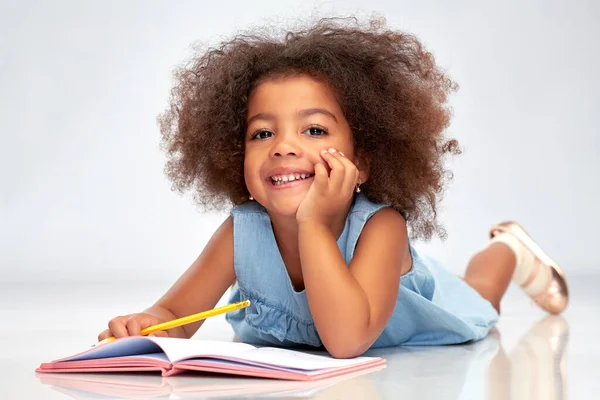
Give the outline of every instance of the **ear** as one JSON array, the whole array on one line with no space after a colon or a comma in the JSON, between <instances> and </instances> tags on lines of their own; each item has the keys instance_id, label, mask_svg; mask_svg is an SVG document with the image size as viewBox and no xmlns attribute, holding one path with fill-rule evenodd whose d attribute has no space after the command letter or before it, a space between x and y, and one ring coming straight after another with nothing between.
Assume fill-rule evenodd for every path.
<instances>
[{"instance_id":1,"label":"ear","mask_svg":"<svg viewBox=\"0 0 600 400\"><path fill-rule=\"evenodd\" d=\"M355 158L355 164L359 171L359 180L361 184L364 184L368 179L370 175L370 161L366 154L362 152L357 152Z\"/></svg>"}]
</instances>

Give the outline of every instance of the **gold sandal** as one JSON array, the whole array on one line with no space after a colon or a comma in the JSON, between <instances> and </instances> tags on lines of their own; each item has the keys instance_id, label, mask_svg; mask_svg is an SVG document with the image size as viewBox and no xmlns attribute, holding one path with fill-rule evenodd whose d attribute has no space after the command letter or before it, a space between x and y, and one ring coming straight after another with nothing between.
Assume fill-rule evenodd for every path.
<instances>
[{"instance_id":1,"label":"gold sandal","mask_svg":"<svg viewBox=\"0 0 600 400\"><path fill-rule=\"evenodd\" d=\"M510 234L516 238L534 255L536 262L529 277L520 286L525 289L533 280L542 264L550 268L551 274L551 278L547 286L538 294L531 297L540 307L552 314L559 314L567 307L569 299L567 283L563 273L559 266L537 245L520 225L515 222L510 221L497 224L492 227L489 234L492 238L500 233L504 232Z\"/></svg>"}]
</instances>

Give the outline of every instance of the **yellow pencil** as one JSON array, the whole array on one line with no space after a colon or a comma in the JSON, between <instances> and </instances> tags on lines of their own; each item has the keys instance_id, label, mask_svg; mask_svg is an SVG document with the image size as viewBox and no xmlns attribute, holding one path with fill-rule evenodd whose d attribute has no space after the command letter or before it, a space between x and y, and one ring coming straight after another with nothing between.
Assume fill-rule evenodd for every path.
<instances>
[{"instance_id":1,"label":"yellow pencil","mask_svg":"<svg viewBox=\"0 0 600 400\"><path fill-rule=\"evenodd\" d=\"M249 300L231 304L184 317L151 326L141 330L141 335L146 336L154 332L166 330L202 320L210 317L229 312L247 307L251 304ZM96 346L115 340L115 337L111 336L97 343Z\"/></svg>"}]
</instances>

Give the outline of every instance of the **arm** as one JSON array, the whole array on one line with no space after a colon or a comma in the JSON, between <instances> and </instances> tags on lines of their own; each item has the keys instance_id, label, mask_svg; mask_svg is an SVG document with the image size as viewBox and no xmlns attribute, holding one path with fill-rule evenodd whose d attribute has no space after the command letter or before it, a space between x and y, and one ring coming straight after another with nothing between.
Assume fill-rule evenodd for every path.
<instances>
[{"instance_id":1,"label":"arm","mask_svg":"<svg viewBox=\"0 0 600 400\"><path fill-rule=\"evenodd\" d=\"M347 267L337 246L336 239L328 226L310 221L299 225L299 248L306 291L309 304L315 324L323 343L331 355L340 358L354 357L363 353L372 345L384 329L392 314L396 301L401 273L410 269L411 262L408 244L406 223L401 215L394 210L387 208L378 212L367 222L358 241L353 258Z\"/></svg>"},{"instance_id":2,"label":"arm","mask_svg":"<svg viewBox=\"0 0 600 400\"><path fill-rule=\"evenodd\" d=\"M235 281L235 274L233 264L233 224L230 216L219 228L209 241L200 255L162 298L157 301L155 305L144 311L163 321L179 318L213 308L225 292ZM204 321L200 321L169 330L169 336L191 338Z\"/></svg>"}]
</instances>

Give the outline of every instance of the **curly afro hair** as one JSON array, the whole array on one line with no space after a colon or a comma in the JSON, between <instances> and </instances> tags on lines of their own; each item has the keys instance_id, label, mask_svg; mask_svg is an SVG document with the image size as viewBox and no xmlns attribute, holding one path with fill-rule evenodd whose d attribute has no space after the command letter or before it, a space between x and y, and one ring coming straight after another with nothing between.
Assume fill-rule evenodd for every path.
<instances>
[{"instance_id":1,"label":"curly afro hair","mask_svg":"<svg viewBox=\"0 0 600 400\"><path fill-rule=\"evenodd\" d=\"M444 138L444 132L449 124L451 111L446 103L448 95L458 87L435 63L434 58L413 35L387 29L384 22L374 21L362 26L355 18L345 19L323 19L306 29L286 33L280 37L267 33L240 34L219 46L195 54L191 61L177 69L169 107L159 117L164 149L168 157L165 170L175 189L184 192L192 188L197 202L208 210L229 208L247 201L249 194L245 185L243 172L245 119L250 92L260 83L274 76L305 74L327 83L334 91L352 131L356 149L370 164L370 178L361 188L364 194L373 201L390 205L405 217L413 238L429 239L435 234L443 239L447 235L437 220L437 204L441 199L446 181L452 177L444 167L446 154L459 154L458 141Z\"/></svg>"}]
</instances>

